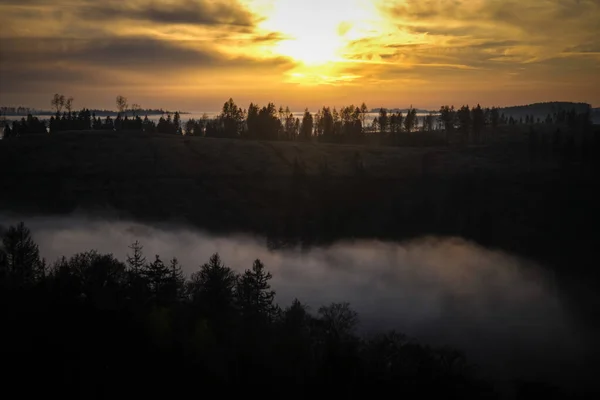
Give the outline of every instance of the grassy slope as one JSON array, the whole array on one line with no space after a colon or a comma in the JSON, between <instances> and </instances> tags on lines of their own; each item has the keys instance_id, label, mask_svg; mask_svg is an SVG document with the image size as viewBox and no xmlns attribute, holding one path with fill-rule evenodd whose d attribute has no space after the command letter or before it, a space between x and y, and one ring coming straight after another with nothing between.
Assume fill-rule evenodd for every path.
<instances>
[{"instance_id":1,"label":"grassy slope","mask_svg":"<svg viewBox=\"0 0 600 400\"><path fill-rule=\"evenodd\" d=\"M308 243L325 242L342 237L379 237L396 239L431 233L458 235L539 258L549 246L569 241L575 255L593 239L584 231L590 227L590 217L597 214L592 197L594 181L587 171L557 172L557 165L550 161L529 162L526 145L509 143L459 149L433 148L401 148L248 141L119 133L79 132L29 137L0 142L0 207L5 210L41 213L67 213L77 209L116 211L120 216L151 220L180 220L213 230L247 230L290 241L299 238ZM559 252L548 257L553 259L563 254Z\"/></svg>"}]
</instances>

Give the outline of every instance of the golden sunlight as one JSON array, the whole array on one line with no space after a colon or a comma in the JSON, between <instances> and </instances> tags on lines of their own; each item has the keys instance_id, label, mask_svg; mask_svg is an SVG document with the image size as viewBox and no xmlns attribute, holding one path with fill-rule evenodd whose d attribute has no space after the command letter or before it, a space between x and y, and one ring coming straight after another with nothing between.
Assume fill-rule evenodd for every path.
<instances>
[{"instance_id":1,"label":"golden sunlight","mask_svg":"<svg viewBox=\"0 0 600 400\"><path fill-rule=\"evenodd\" d=\"M362 0L349 0L343 3L318 0L293 1L283 0L276 0L268 12L261 28L281 33L285 39L277 43L272 50L278 54L290 57L310 67L344 60L344 48L351 41L367 36L369 31L373 29L380 18L377 10L372 1Z\"/></svg>"}]
</instances>

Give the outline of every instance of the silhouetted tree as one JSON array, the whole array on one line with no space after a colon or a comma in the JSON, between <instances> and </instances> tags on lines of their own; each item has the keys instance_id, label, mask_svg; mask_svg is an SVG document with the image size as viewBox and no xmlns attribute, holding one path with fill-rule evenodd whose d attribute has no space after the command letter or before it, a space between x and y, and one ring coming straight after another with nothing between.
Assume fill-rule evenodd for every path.
<instances>
[{"instance_id":1,"label":"silhouetted tree","mask_svg":"<svg viewBox=\"0 0 600 400\"><path fill-rule=\"evenodd\" d=\"M131 108L132 112L134 117L138 117L141 110L141 106L139 104L135 103L131 106Z\"/></svg>"},{"instance_id":2,"label":"silhouetted tree","mask_svg":"<svg viewBox=\"0 0 600 400\"><path fill-rule=\"evenodd\" d=\"M433 113L429 113L425 118L423 126L423 130L426 131L430 132L434 130L434 115Z\"/></svg>"},{"instance_id":3,"label":"silhouetted tree","mask_svg":"<svg viewBox=\"0 0 600 400\"><path fill-rule=\"evenodd\" d=\"M57 93L56 94L55 93L51 102L52 107L55 108L57 116L61 111L65 104L65 96Z\"/></svg>"},{"instance_id":4,"label":"silhouetted tree","mask_svg":"<svg viewBox=\"0 0 600 400\"><path fill-rule=\"evenodd\" d=\"M498 126L500 122L500 117L498 108L494 107L491 110L491 124L494 129L496 129Z\"/></svg>"},{"instance_id":5,"label":"silhouetted tree","mask_svg":"<svg viewBox=\"0 0 600 400\"><path fill-rule=\"evenodd\" d=\"M390 130L392 135L394 139L394 143L398 145L400 134L402 133L403 127L404 117L401 111L396 113L392 113L390 117Z\"/></svg>"},{"instance_id":6,"label":"silhouetted tree","mask_svg":"<svg viewBox=\"0 0 600 400\"><path fill-rule=\"evenodd\" d=\"M121 304L124 298L124 286L127 280L125 265L116 259L110 254L100 254L94 250L74 255L69 260L63 259L54 264L51 275L64 286L66 280L74 294L79 296L99 309L117 309Z\"/></svg>"},{"instance_id":7,"label":"silhouetted tree","mask_svg":"<svg viewBox=\"0 0 600 400\"><path fill-rule=\"evenodd\" d=\"M179 285L183 285L179 268L176 259L172 263L170 268L164 264L157 254L154 261L145 265L141 271L141 274L147 285L151 298L159 305L167 304L175 299L179 289Z\"/></svg>"},{"instance_id":8,"label":"silhouetted tree","mask_svg":"<svg viewBox=\"0 0 600 400\"><path fill-rule=\"evenodd\" d=\"M366 120L366 114L368 113L368 109L366 104L363 102L361 105L360 110L361 126L363 130L363 132L366 128L365 122Z\"/></svg>"},{"instance_id":9,"label":"silhouetted tree","mask_svg":"<svg viewBox=\"0 0 600 400\"><path fill-rule=\"evenodd\" d=\"M65 101L64 106L68 113L69 114L71 114L73 105L74 99L73 97L70 97Z\"/></svg>"},{"instance_id":10,"label":"silhouetted tree","mask_svg":"<svg viewBox=\"0 0 600 400\"><path fill-rule=\"evenodd\" d=\"M109 117L111 116L107 116L104 123L103 128L105 130L110 130L110 131L114 130L114 121Z\"/></svg>"},{"instance_id":11,"label":"silhouetted tree","mask_svg":"<svg viewBox=\"0 0 600 400\"><path fill-rule=\"evenodd\" d=\"M178 300L184 296L185 286L185 278L183 274L182 268L178 261L175 257L170 260L169 271L170 273L165 290L165 295L166 299L170 301L174 301Z\"/></svg>"},{"instance_id":12,"label":"silhouetted tree","mask_svg":"<svg viewBox=\"0 0 600 400\"><path fill-rule=\"evenodd\" d=\"M168 121L163 117L161 116L156 127L157 132L160 133L167 133L169 132L169 128L170 122L166 122Z\"/></svg>"},{"instance_id":13,"label":"silhouetted tree","mask_svg":"<svg viewBox=\"0 0 600 400\"><path fill-rule=\"evenodd\" d=\"M116 98L116 105L120 115L126 112L128 106L128 102L127 98L121 95L118 95Z\"/></svg>"},{"instance_id":14,"label":"silhouetted tree","mask_svg":"<svg viewBox=\"0 0 600 400\"><path fill-rule=\"evenodd\" d=\"M471 130L472 124L471 112L468 105L463 105L457 112L458 129L461 133L463 142L468 142L469 136Z\"/></svg>"},{"instance_id":15,"label":"silhouetted tree","mask_svg":"<svg viewBox=\"0 0 600 400\"><path fill-rule=\"evenodd\" d=\"M223 106L222 111L218 118L219 118L223 135L223 136L228 137L239 137L242 133L244 125L244 121L245 117L243 110L236 105L231 97Z\"/></svg>"},{"instance_id":16,"label":"silhouetted tree","mask_svg":"<svg viewBox=\"0 0 600 400\"><path fill-rule=\"evenodd\" d=\"M192 118L193 119L189 119L185 124L184 133L186 136L193 136L194 134L194 128L195 128L197 124L196 120Z\"/></svg>"},{"instance_id":17,"label":"silhouetted tree","mask_svg":"<svg viewBox=\"0 0 600 400\"><path fill-rule=\"evenodd\" d=\"M323 107L319 121L320 125L319 129L322 133L321 134L322 138L326 141L333 141L334 125L334 120L333 115L329 107Z\"/></svg>"},{"instance_id":18,"label":"silhouetted tree","mask_svg":"<svg viewBox=\"0 0 600 400\"><path fill-rule=\"evenodd\" d=\"M129 268L135 273L140 273L143 268L146 264L146 259L143 254L143 246L138 242L140 241L136 241L128 247L132 250L132 255L127 254L126 258L126 262Z\"/></svg>"},{"instance_id":19,"label":"silhouetted tree","mask_svg":"<svg viewBox=\"0 0 600 400\"><path fill-rule=\"evenodd\" d=\"M384 108L380 108L378 119L378 124L379 130L382 136L384 136L388 134L389 130L389 119L387 111L388 110Z\"/></svg>"},{"instance_id":20,"label":"silhouetted tree","mask_svg":"<svg viewBox=\"0 0 600 400\"><path fill-rule=\"evenodd\" d=\"M277 140L282 129L281 122L278 117L276 108L273 103L270 103L266 106L261 108L259 112L256 126L258 131L258 137L263 140Z\"/></svg>"},{"instance_id":21,"label":"silhouetted tree","mask_svg":"<svg viewBox=\"0 0 600 400\"><path fill-rule=\"evenodd\" d=\"M259 317L263 317L269 319L273 319L276 308L273 303L275 295L274 291L270 290L270 286L269 282L272 278L272 275L264 270L264 264L259 260L255 260L251 270L247 270L238 278L236 296L238 306L243 316L253 319Z\"/></svg>"},{"instance_id":22,"label":"silhouetted tree","mask_svg":"<svg viewBox=\"0 0 600 400\"><path fill-rule=\"evenodd\" d=\"M483 131L485 123L485 116L483 110L479 104L474 108L472 110L472 123L474 138L474 140L477 144L480 140L482 131Z\"/></svg>"},{"instance_id":23,"label":"silhouetted tree","mask_svg":"<svg viewBox=\"0 0 600 400\"><path fill-rule=\"evenodd\" d=\"M247 119L247 132L248 138L253 139L257 139L260 135L259 129L260 127L259 114L260 110L259 106L251 102L248 108Z\"/></svg>"},{"instance_id":24,"label":"silhouetted tree","mask_svg":"<svg viewBox=\"0 0 600 400\"><path fill-rule=\"evenodd\" d=\"M305 109L300 130L300 136L301 140L306 141L310 141L312 135L313 129L313 118L311 113L310 113L308 109Z\"/></svg>"},{"instance_id":25,"label":"silhouetted tree","mask_svg":"<svg viewBox=\"0 0 600 400\"><path fill-rule=\"evenodd\" d=\"M404 119L404 128L407 133L411 133L416 125L417 120L416 109L415 109L411 106L407 113L406 117Z\"/></svg>"},{"instance_id":26,"label":"silhouetted tree","mask_svg":"<svg viewBox=\"0 0 600 400\"><path fill-rule=\"evenodd\" d=\"M441 106L439 113L440 114L439 118L441 123L443 124L446 135L446 141L448 144L450 135L454 132L456 121L456 112L453 106L446 106Z\"/></svg>"},{"instance_id":27,"label":"silhouetted tree","mask_svg":"<svg viewBox=\"0 0 600 400\"><path fill-rule=\"evenodd\" d=\"M143 305L146 299L148 290L143 272L146 265L146 259L143 253L143 246L137 241L128 247L132 250L132 254L127 254L126 257L128 289L129 298L133 303L135 307L139 307Z\"/></svg>"},{"instance_id":28,"label":"silhouetted tree","mask_svg":"<svg viewBox=\"0 0 600 400\"><path fill-rule=\"evenodd\" d=\"M175 112L173 119L173 121L171 131L170 133L180 135L182 134L181 129L181 118L179 112Z\"/></svg>"},{"instance_id":29,"label":"silhouetted tree","mask_svg":"<svg viewBox=\"0 0 600 400\"><path fill-rule=\"evenodd\" d=\"M3 134L3 138L11 138L13 135L13 133L10 127L7 122L4 128Z\"/></svg>"},{"instance_id":30,"label":"silhouetted tree","mask_svg":"<svg viewBox=\"0 0 600 400\"><path fill-rule=\"evenodd\" d=\"M18 287L27 286L31 285L37 280L44 275L44 271L45 265L40 258L38 246L32 239L30 230L25 226L22 221L16 226L10 226L6 232L2 235L2 245L0 249L1 258L4 262L0 263L0 279L3 283Z\"/></svg>"},{"instance_id":31,"label":"silhouetted tree","mask_svg":"<svg viewBox=\"0 0 600 400\"><path fill-rule=\"evenodd\" d=\"M320 317L324 324L325 333L329 336L335 337L337 339L344 338L352 336L358 324L358 316L356 312L350 308L349 303L333 303L330 305L319 308L318 312Z\"/></svg>"},{"instance_id":32,"label":"silhouetted tree","mask_svg":"<svg viewBox=\"0 0 600 400\"><path fill-rule=\"evenodd\" d=\"M155 123L148 118L146 115L142 123L142 128L144 132L153 133L157 131L157 128Z\"/></svg>"},{"instance_id":33,"label":"silhouetted tree","mask_svg":"<svg viewBox=\"0 0 600 400\"><path fill-rule=\"evenodd\" d=\"M295 118L293 114L287 106L284 112L285 113L284 126L284 136L286 140L290 141L294 141L298 135L298 133L296 130L296 122Z\"/></svg>"},{"instance_id":34,"label":"silhouetted tree","mask_svg":"<svg viewBox=\"0 0 600 400\"><path fill-rule=\"evenodd\" d=\"M333 127L333 135L332 140L336 142L338 142L342 133L342 123L340 115L340 114L335 106L332 111Z\"/></svg>"},{"instance_id":35,"label":"silhouetted tree","mask_svg":"<svg viewBox=\"0 0 600 400\"><path fill-rule=\"evenodd\" d=\"M218 254L214 254L207 263L201 266L200 270L191 275L191 279L187 288L188 295L194 304L198 306L205 316L214 321L221 321L230 317L235 308L235 296L234 291L237 280L236 274L229 268L223 264Z\"/></svg>"}]
</instances>

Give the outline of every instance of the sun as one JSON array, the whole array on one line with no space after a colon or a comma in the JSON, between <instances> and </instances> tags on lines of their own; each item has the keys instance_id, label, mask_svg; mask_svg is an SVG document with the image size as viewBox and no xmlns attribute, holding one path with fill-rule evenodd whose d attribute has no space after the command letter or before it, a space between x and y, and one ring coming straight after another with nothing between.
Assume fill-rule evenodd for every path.
<instances>
[{"instance_id":1,"label":"sun","mask_svg":"<svg viewBox=\"0 0 600 400\"><path fill-rule=\"evenodd\" d=\"M271 50L277 54L289 57L308 66L315 66L335 62L343 61L345 48L350 41L361 38L377 18L377 11L372 1L362 0L331 1L325 0L276 0L268 12L266 17L262 24L263 28L272 31L279 32L284 38L275 44Z\"/></svg>"}]
</instances>

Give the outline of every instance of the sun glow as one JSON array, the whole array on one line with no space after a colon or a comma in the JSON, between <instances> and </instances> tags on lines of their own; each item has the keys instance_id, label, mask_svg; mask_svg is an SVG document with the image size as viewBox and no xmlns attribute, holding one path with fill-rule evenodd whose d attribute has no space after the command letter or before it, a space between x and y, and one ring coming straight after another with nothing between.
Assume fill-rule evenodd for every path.
<instances>
[{"instance_id":1,"label":"sun glow","mask_svg":"<svg viewBox=\"0 0 600 400\"><path fill-rule=\"evenodd\" d=\"M275 53L293 58L307 66L316 66L344 60L344 50L348 43L366 36L376 25L379 17L377 10L372 1L362 0L347 0L343 2L318 0L278 0L273 3L262 26L265 29L279 32L283 37L272 49Z\"/></svg>"}]
</instances>

